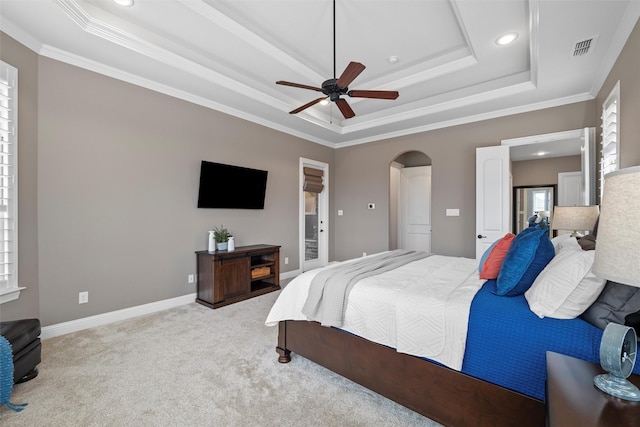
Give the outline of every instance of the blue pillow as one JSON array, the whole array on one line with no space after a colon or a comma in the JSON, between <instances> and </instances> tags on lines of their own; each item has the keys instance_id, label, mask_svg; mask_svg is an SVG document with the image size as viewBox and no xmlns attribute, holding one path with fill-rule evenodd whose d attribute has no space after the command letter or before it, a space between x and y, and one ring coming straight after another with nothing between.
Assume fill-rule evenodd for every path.
<instances>
[{"instance_id":1,"label":"blue pillow","mask_svg":"<svg viewBox=\"0 0 640 427\"><path fill-rule=\"evenodd\" d=\"M482 273L482 269L489 255L500 239L498 239L490 245L490 246L483 254L480 260L479 265L479 273Z\"/></svg>"},{"instance_id":2,"label":"blue pillow","mask_svg":"<svg viewBox=\"0 0 640 427\"><path fill-rule=\"evenodd\" d=\"M547 229L543 229L531 227L518 234L515 239L504 260L496 283L496 289L494 293L501 296L514 296L523 294L533 283L539 274L551 260L555 254L555 250L549 238Z\"/></svg>"},{"instance_id":3,"label":"blue pillow","mask_svg":"<svg viewBox=\"0 0 640 427\"><path fill-rule=\"evenodd\" d=\"M480 260L479 265L479 273L482 273L482 270L485 263L491 252L496 245L501 239L498 239L498 240L491 244L489 248L485 251ZM516 237L514 241L523 235L527 235L526 234L535 230L535 227L529 227L531 228L526 228L522 231L516 235Z\"/></svg>"},{"instance_id":4,"label":"blue pillow","mask_svg":"<svg viewBox=\"0 0 640 427\"><path fill-rule=\"evenodd\" d=\"M539 225L535 225L537 226L529 227L528 227L522 230L516 237L518 237L519 236L521 238L529 233L536 231L541 229Z\"/></svg>"}]
</instances>

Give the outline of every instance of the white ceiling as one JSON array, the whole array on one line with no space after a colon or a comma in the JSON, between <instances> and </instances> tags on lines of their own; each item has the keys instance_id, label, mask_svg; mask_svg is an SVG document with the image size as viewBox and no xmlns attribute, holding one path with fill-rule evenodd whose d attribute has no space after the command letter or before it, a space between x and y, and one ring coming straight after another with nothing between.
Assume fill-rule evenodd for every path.
<instances>
[{"instance_id":1,"label":"white ceiling","mask_svg":"<svg viewBox=\"0 0 640 427\"><path fill-rule=\"evenodd\" d=\"M594 147L594 141L593 141L595 130L596 129L576 129L552 133L536 135L531 135L510 139L502 140L500 145L506 145L510 147L510 159L513 161L536 160L558 157L582 155L583 145L585 149L592 150L587 147Z\"/></svg>"},{"instance_id":2,"label":"white ceiling","mask_svg":"<svg viewBox=\"0 0 640 427\"><path fill-rule=\"evenodd\" d=\"M367 68L350 84L350 89L397 90L401 94L397 100L347 99L357 116L345 121L333 102L328 106L315 105L294 116L287 112L318 97L319 92L274 84L279 79L317 87L333 76L332 0L136 0L132 7L120 7L110 0L0 0L0 24L3 31L40 54L196 103L334 148L517 113L594 99L640 15L640 0L336 0L336 72L338 77L350 61L362 62ZM520 35L512 45L497 46L496 37L514 30ZM586 55L573 56L575 43L592 38L591 48ZM393 65L387 59L396 55L399 61Z\"/></svg>"}]
</instances>

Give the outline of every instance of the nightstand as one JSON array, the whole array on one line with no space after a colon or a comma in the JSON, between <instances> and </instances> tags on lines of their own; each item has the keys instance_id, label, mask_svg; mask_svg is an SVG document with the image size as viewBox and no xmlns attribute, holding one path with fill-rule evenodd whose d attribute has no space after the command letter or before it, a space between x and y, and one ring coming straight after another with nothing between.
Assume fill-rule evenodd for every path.
<instances>
[{"instance_id":1,"label":"nightstand","mask_svg":"<svg viewBox=\"0 0 640 427\"><path fill-rule=\"evenodd\" d=\"M547 372L546 397L547 427L565 427L612 426L619 427L640 425L640 402L630 402L609 395L598 390L593 383L593 376L604 372L600 366L575 358L551 352L546 352ZM640 376L634 374L628 379L636 385L640 386Z\"/></svg>"}]
</instances>

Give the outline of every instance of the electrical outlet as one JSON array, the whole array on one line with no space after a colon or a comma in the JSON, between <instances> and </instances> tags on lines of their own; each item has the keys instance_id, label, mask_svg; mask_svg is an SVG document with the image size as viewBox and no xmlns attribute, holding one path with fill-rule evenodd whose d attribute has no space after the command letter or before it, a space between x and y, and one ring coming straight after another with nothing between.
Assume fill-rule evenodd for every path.
<instances>
[{"instance_id":1,"label":"electrical outlet","mask_svg":"<svg viewBox=\"0 0 640 427\"><path fill-rule=\"evenodd\" d=\"M365 252L364 251L362 256L364 257L367 256L367 253Z\"/></svg>"},{"instance_id":2,"label":"electrical outlet","mask_svg":"<svg viewBox=\"0 0 640 427\"><path fill-rule=\"evenodd\" d=\"M88 291L83 291L85 292L79 292L79 304L89 303L88 302Z\"/></svg>"},{"instance_id":3,"label":"electrical outlet","mask_svg":"<svg viewBox=\"0 0 640 427\"><path fill-rule=\"evenodd\" d=\"M284 263L285 265L289 263L289 258L287 257L284 258Z\"/></svg>"},{"instance_id":4,"label":"electrical outlet","mask_svg":"<svg viewBox=\"0 0 640 427\"><path fill-rule=\"evenodd\" d=\"M188 283L191 284L195 282L195 275L193 274L189 274L188 277Z\"/></svg>"}]
</instances>

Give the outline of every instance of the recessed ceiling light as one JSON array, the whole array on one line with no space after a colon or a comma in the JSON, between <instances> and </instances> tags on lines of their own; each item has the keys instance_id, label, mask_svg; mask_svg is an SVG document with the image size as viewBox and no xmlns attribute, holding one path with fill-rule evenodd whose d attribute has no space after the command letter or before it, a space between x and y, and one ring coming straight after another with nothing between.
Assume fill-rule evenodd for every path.
<instances>
[{"instance_id":1,"label":"recessed ceiling light","mask_svg":"<svg viewBox=\"0 0 640 427\"><path fill-rule=\"evenodd\" d=\"M121 6L125 6L128 7L133 5L134 4L134 0L113 0L115 3Z\"/></svg>"},{"instance_id":2,"label":"recessed ceiling light","mask_svg":"<svg viewBox=\"0 0 640 427\"><path fill-rule=\"evenodd\" d=\"M399 60L399 57L394 55L395 56L389 56L388 58L388 62L392 64L396 64Z\"/></svg>"},{"instance_id":3,"label":"recessed ceiling light","mask_svg":"<svg viewBox=\"0 0 640 427\"><path fill-rule=\"evenodd\" d=\"M540 151L535 154L539 156L543 156L549 153L544 151Z\"/></svg>"},{"instance_id":4,"label":"recessed ceiling light","mask_svg":"<svg viewBox=\"0 0 640 427\"><path fill-rule=\"evenodd\" d=\"M507 45L511 43L517 39L518 35L517 33L513 32L512 33L508 33L501 36L497 39L496 40L496 44L501 45Z\"/></svg>"}]
</instances>

